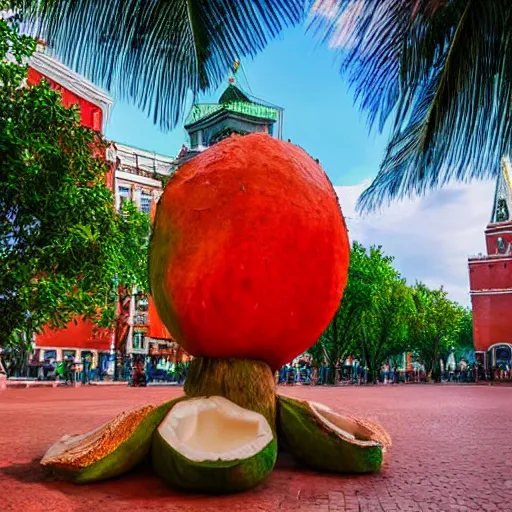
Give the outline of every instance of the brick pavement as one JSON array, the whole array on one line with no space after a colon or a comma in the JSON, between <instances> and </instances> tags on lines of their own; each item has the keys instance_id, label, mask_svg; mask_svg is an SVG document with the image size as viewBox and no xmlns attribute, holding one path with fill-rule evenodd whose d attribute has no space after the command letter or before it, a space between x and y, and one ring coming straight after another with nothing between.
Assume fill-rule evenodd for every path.
<instances>
[{"instance_id":1,"label":"brick pavement","mask_svg":"<svg viewBox=\"0 0 512 512\"><path fill-rule=\"evenodd\" d=\"M64 433L83 432L107 420L117 412L143 403L159 403L182 392L178 388L127 388L107 387L39 389L8 389L0 394L0 512L58 511L62 512L131 511L262 511L357 512L497 511L512 512L512 410L512 389L507 387L401 385L396 386L332 388L281 388L281 392L322 402L334 408L347 408L362 415L378 419L389 431L393 439L393 446L382 473L377 475L353 477L326 475L300 469L287 456L281 459L278 467L267 481L255 490L235 496L207 497L188 495L168 489L147 470L95 485L75 486L50 479L39 469L38 460L48 446Z\"/></svg>"}]
</instances>

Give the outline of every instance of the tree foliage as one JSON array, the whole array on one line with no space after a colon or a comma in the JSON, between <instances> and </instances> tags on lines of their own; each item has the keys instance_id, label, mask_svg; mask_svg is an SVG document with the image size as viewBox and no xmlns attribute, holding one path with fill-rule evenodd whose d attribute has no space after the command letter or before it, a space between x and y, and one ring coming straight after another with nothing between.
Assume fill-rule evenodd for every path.
<instances>
[{"instance_id":1,"label":"tree foliage","mask_svg":"<svg viewBox=\"0 0 512 512\"><path fill-rule=\"evenodd\" d=\"M447 293L443 288L436 290L431 290L421 283L417 283L413 290L415 308L414 315L410 317L411 334L415 351L423 362L428 375L437 378L440 373L439 361L441 356L446 357L459 341L460 330L465 310L457 304L447 298Z\"/></svg>"},{"instance_id":2,"label":"tree foliage","mask_svg":"<svg viewBox=\"0 0 512 512\"><path fill-rule=\"evenodd\" d=\"M454 347L461 357L472 349L472 321L471 312L447 298L446 291L442 289L432 290L420 282L410 287L393 265L393 258L384 254L380 247L365 248L356 242L352 245L348 281L342 302L333 319L318 341L309 351L317 365L324 360L331 368L330 376L334 377L336 365L342 363L349 354L358 357L368 369L369 381L375 380L382 364L399 356L404 352L413 352L424 363L428 373L437 372L440 357L446 358Z\"/></svg>"},{"instance_id":3,"label":"tree foliage","mask_svg":"<svg viewBox=\"0 0 512 512\"><path fill-rule=\"evenodd\" d=\"M316 17L315 25L325 39L337 44L343 53L343 71L347 73L359 104L369 115L370 126L376 124L381 132L388 120L391 128L391 137L378 176L360 198L359 207L364 210L371 210L388 201L439 187L452 178L463 180L496 176L499 172L501 157L512 151L512 51L512 3L508 0L380 0L342 0L334 3L327 0L316 0L317 12L328 15Z\"/></svg>"},{"instance_id":4,"label":"tree foliage","mask_svg":"<svg viewBox=\"0 0 512 512\"><path fill-rule=\"evenodd\" d=\"M146 261L149 218L128 205L120 216L114 211L112 191L106 185L107 165L104 159L105 143L98 133L81 126L78 109L62 107L60 94L45 83L31 87L22 87L27 71L22 61L35 50L34 41L19 34L16 25L0 19L0 305L0 346L31 339L31 333L39 331L45 325L61 328L77 315L83 315L103 325L112 325L118 284L137 285L143 289L147 288Z\"/></svg>"},{"instance_id":5,"label":"tree foliage","mask_svg":"<svg viewBox=\"0 0 512 512\"><path fill-rule=\"evenodd\" d=\"M407 328L407 312L412 308L409 291L404 281L399 274L392 266L392 258L383 254L381 247L372 247L368 250L355 241L351 251L348 280L343 299L339 308L328 327L312 350L314 357L323 356L333 369L338 362L344 360L349 354L359 353L374 375L381 362L392 353L400 352Z\"/></svg>"},{"instance_id":6,"label":"tree foliage","mask_svg":"<svg viewBox=\"0 0 512 512\"><path fill-rule=\"evenodd\" d=\"M286 27L295 25L304 18L304 0L211 0L207 1L187 0L162 1L148 0L18 0L18 4L28 21L37 24L37 35L45 39L67 65L112 92L118 97L130 100L152 115L155 121L164 129L174 128L183 116L189 93L196 94L218 88L237 58L253 57Z\"/></svg>"}]
</instances>

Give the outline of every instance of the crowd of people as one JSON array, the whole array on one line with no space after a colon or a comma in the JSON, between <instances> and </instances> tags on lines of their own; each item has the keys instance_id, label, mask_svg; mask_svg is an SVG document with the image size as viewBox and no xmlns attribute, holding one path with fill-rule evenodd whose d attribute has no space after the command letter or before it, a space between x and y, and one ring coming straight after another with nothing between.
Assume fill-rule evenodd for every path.
<instances>
[{"instance_id":1,"label":"crowd of people","mask_svg":"<svg viewBox=\"0 0 512 512\"><path fill-rule=\"evenodd\" d=\"M383 364L372 380L369 374L369 368L357 358L350 357L334 366L330 365L324 360L318 365L314 365L311 358L307 356L285 365L279 371L277 377L278 384L289 385L301 384L306 385L319 385L332 384L336 385L349 384L363 385L372 382L384 384L411 383L427 382L429 377L423 364L413 363L406 369L396 367L389 363ZM454 360L440 366L440 371L433 378L442 382L454 382L465 383L483 381L493 381L510 380L512 376L510 366L505 364L500 364L488 369L477 362L469 363L462 358L456 365Z\"/></svg>"},{"instance_id":2,"label":"crowd of people","mask_svg":"<svg viewBox=\"0 0 512 512\"><path fill-rule=\"evenodd\" d=\"M182 384L185 380L188 367L187 363L174 362L166 358L161 358L156 360L152 358L123 356L117 358L117 367L114 371L114 365L102 364L97 364L92 356L88 355L80 360L68 355L61 362L49 357L44 361L39 376L40 380L58 380L70 385L79 382L83 384L89 384L94 381L115 380L122 380L127 381L135 386L144 386L151 382L173 383Z\"/></svg>"},{"instance_id":3,"label":"crowd of people","mask_svg":"<svg viewBox=\"0 0 512 512\"><path fill-rule=\"evenodd\" d=\"M183 384L186 378L189 362L175 362L169 358L162 357L158 358L146 356L126 356L117 358L115 371L113 361L104 360L99 363L90 355L86 355L80 360L68 355L61 362L51 358L46 359L39 370L39 380L58 380L67 385L72 385L77 382L88 384L93 381L114 380L124 380L135 386L145 386L149 383ZM368 367L361 361L356 358L349 357L333 366L325 360L315 365L310 355L304 355L291 363L283 366L276 374L276 383L284 385L336 385L351 384L362 385L370 383L393 384L401 383L426 382L430 380L423 364L411 363L407 369L396 367L389 362L382 365L379 371L372 376ZM505 381L512 378L510 364L499 364L487 369L477 362L469 363L462 358L457 364L453 358L440 366L440 373L431 376L435 381L450 382ZM4 373L10 377L9 359Z\"/></svg>"}]
</instances>

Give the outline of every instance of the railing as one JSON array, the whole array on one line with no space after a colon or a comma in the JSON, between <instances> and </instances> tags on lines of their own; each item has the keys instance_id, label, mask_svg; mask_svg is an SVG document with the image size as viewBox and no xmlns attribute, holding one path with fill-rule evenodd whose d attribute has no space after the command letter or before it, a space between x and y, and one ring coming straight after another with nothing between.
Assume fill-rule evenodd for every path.
<instances>
[{"instance_id":1,"label":"railing","mask_svg":"<svg viewBox=\"0 0 512 512\"><path fill-rule=\"evenodd\" d=\"M152 171L130 166L123 166L119 167L120 171L135 175L152 179L159 181L162 181L162 179L167 177L171 174L172 170L170 166L164 171L160 169L156 169Z\"/></svg>"}]
</instances>

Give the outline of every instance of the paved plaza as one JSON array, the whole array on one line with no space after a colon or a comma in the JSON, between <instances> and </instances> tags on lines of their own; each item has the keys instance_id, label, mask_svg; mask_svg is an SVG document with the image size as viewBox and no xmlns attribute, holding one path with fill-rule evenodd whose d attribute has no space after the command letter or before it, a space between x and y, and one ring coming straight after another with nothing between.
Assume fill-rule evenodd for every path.
<instances>
[{"instance_id":1,"label":"paved plaza","mask_svg":"<svg viewBox=\"0 0 512 512\"><path fill-rule=\"evenodd\" d=\"M84 432L106 421L118 412L146 403L159 403L182 393L180 388L149 388L105 387L39 389L8 389L0 394L0 510L20 512L173 511L305 511L315 512L346 511L354 512L437 511L512 511L512 388L463 385L399 385L394 386L331 388L287 387L279 389L283 393L322 402L334 408L348 408L359 414L377 419L387 428L393 439L393 445L381 474L353 477L320 474L297 467L287 458L282 459L269 479L257 489L243 494L221 497L187 495L167 488L147 469L107 482L91 485L77 486L53 480L40 469L38 461L47 447L65 433Z\"/></svg>"}]
</instances>

